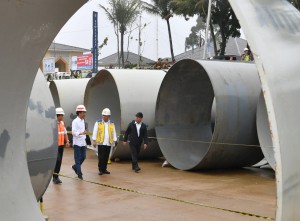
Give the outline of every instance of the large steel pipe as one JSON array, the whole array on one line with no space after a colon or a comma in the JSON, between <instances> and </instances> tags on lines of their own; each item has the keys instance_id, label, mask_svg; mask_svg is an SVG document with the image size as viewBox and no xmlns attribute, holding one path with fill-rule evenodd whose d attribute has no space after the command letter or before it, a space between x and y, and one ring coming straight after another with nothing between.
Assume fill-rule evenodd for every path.
<instances>
[{"instance_id":1,"label":"large steel pipe","mask_svg":"<svg viewBox=\"0 0 300 221\"><path fill-rule=\"evenodd\" d=\"M0 112L0 208L1 220L12 221L26 220L35 221L44 219L40 212L31 184L27 164L25 146L25 139L26 117L27 106L35 76L38 70L39 64L55 36L60 29L77 9L84 4L85 0L28 0L24 1L14 0L8 1L0 1L0 48L2 52L5 52L5 56L1 56L0 61L0 101L1 103ZM44 137L37 137L37 139L44 139Z\"/></svg>"},{"instance_id":2,"label":"large steel pipe","mask_svg":"<svg viewBox=\"0 0 300 221\"><path fill-rule=\"evenodd\" d=\"M163 81L158 96L156 108L156 132L160 147L165 157L174 167L184 170L240 167L253 165L261 160L263 156L260 148L256 146L251 146L258 144L255 121L257 100L261 89L255 65L251 64L213 61L196 61L187 59L177 62L169 71ZM213 133L211 123L212 109L214 97L215 99L215 123Z\"/></svg>"},{"instance_id":3,"label":"large steel pipe","mask_svg":"<svg viewBox=\"0 0 300 221\"><path fill-rule=\"evenodd\" d=\"M65 118L64 116L65 125L68 131L72 130L71 129L72 120L76 118L76 112L75 110L77 105L82 104L83 104L84 100L84 95L86 88L87 84L90 79L86 78L82 79L76 79L56 80L51 82L49 86L55 105L55 106L60 107L59 106L63 108L65 112Z\"/></svg>"},{"instance_id":4,"label":"large steel pipe","mask_svg":"<svg viewBox=\"0 0 300 221\"><path fill-rule=\"evenodd\" d=\"M45 79L42 72L39 70L36 76L29 100L27 113L26 128L26 146L28 167L32 185L37 200L41 200L40 199L46 190L52 177L53 171L57 156L57 125L55 119L55 109L53 100Z\"/></svg>"},{"instance_id":5,"label":"large steel pipe","mask_svg":"<svg viewBox=\"0 0 300 221\"><path fill-rule=\"evenodd\" d=\"M262 93L261 93L258 104L257 109L257 131L260 145L262 149L264 155L267 161L271 167L275 170L276 163L275 160L275 155L272 140L270 128L270 125L268 119L268 115L264 98Z\"/></svg>"},{"instance_id":6,"label":"large steel pipe","mask_svg":"<svg viewBox=\"0 0 300 221\"><path fill-rule=\"evenodd\" d=\"M300 128L298 124L300 120L299 110L300 82L299 72L300 68L300 62L296 61L300 50L300 12L287 1L277 0L254 0L248 1L230 0L230 4L239 20L253 53L260 77L265 100L275 156L276 164L277 194L277 203L276 220L289 221L293 221L300 220L300 211L298 207L300 200L300 165L299 161L300 151L299 145L300 141Z\"/></svg>"},{"instance_id":7,"label":"large steel pipe","mask_svg":"<svg viewBox=\"0 0 300 221\"><path fill-rule=\"evenodd\" d=\"M87 87L85 95L85 104L88 110L86 121L92 131L95 121L101 118L101 110L107 107L111 109L112 113L112 119L115 123L117 134L121 139L129 123L134 119L137 112L143 112L144 116L144 121L148 126L148 135L151 137L155 137L154 123L155 113L155 106L159 88L165 74L163 71L145 70L101 70L95 77L91 79ZM141 149L140 158L154 158L162 155L156 139L150 139L149 147L145 150ZM111 158L130 159L130 148L123 146L122 142L119 142L116 148L114 148Z\"/></svg>"}]
</instances>

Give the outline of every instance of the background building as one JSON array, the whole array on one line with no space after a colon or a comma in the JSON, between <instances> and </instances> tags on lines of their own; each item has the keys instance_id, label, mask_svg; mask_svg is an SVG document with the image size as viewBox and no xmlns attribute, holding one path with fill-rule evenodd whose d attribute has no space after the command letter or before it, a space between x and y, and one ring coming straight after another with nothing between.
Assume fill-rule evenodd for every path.
<instances>
[{"instance_id":1,"label":"background building","mask_svg":"<svg viewBox=\"0 0 300 221\"><path fill-rule=\"evenodd\" d=\"M237 60L241 60L241 56L244 52L243 51L247 46L247 41L241 38L229 38L228 42L227 43L225 51L225 55L235 55ZM175 60L178 61L184 59L190 59L199 60L203 59L204 47L203 45L202 47L198 47L187 51L176 56L175 55ZM207 47L207 52L206 56L209 57L213 57L215 56L213 43L211 42ZM219 47L216 49L220 50L219 45L216 45Z\"/></svg>"},{"instance_id":2,"label":"background building","mask_svg":"<svg viewBox=\"0 0 300 221\"><path fill-rule=\"evenodd\" d=\"M70 72L72 61L71 62L72 56L76 56L83 55L83 53L90 52L90 50L88 49L71 46L62 44L56 43L53 42L46 53L44 57L44 58L48 58L52 57L55 58L55 68L58 68L58 72ZM40 67L43 72L43 65L41 60Z\"/></svg>"},{"instance_id":3,"label":"background building","mask_svg":"<svg viewBox=\"0 0 300 221\"><path fill-rule=\"evenodd\" d=\"M99 66L102 67L114 67L112 68L118 67L118 55L119 54L115 53L111 55L110 55L99 60ZM135 65L138 63L139 55L131 52L124 52L124 58L125 66L128 65ZM141 67L144 66L152 65L156 62L148 58L141 56L141 60L140 63Z\"/></svg>"}]
</instances>

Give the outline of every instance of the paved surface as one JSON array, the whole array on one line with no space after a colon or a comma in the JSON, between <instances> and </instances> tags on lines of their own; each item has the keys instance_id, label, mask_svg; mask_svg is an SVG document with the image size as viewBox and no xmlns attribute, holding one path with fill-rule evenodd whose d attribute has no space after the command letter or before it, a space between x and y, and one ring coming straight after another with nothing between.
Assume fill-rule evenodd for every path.
<instances>
[{"instance_id":1,"label":"paved surface","mask_svg":"<svg viewBox=\"0 0 300 221\"><path fill-rule=\"evenodd\" d=\"M225 170L194 172L186 172L169 167L161 168L162 160L139 162L142 170L139 174L132 171L130 162L120 162L109 165L110 175L98 176L97 171L97 156L91 151L87 150L87 158L83 165L84 182L73 178L77 177L71 168L73 161L73 149L65 149L61 173L70 177L60 177L63 182L60 186L51 183L44 197L45 214L49 216L51 221L87 221L110 220L147 220L175 221L189 220L212 221L248 221L265 220L259 218L232 212L224 210L232 210L255 214L272 218L275 218L276 196L276 189L274 173L271 169L255 169ZM101 185L105 184L137 191L140 193L126 191ZM182 202L160 197L166 197L184 201ZM204 206L211 206L215 208L209 208ZM191 204L186 202L198 203Z\"/></svg>"}]
</instances>

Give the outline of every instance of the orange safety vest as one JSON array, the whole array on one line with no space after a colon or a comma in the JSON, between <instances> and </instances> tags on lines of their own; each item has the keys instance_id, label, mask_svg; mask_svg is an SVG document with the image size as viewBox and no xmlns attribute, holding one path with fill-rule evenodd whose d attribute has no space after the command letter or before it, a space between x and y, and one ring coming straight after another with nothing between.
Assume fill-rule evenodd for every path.
<instances>
[{"instance_id":1,"label":"orange safety vest","mask_svg":"<svg viewBox=\"0 0 300 221\"><path fill-rule=\"evenodd\" d=\"M58 146L62 146L64 145L65 135L65 130L64 123L65 122L61 121L59 122L58 123Z\"/></svg>"}]
</instances>

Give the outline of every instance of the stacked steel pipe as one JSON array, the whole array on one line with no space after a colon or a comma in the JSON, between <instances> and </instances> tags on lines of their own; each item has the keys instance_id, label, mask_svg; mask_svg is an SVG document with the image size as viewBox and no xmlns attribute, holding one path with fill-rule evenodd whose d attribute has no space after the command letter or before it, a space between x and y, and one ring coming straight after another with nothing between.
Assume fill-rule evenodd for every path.
<instances>
[{"instance_id":1,"label":"stacked steel pipe","mask_svg":"<svg viewBox=\"0 0 300 221\"><path fill-rule=\"evenodd\" d=\"M87 86L85 94L85 104L88 110L86 119L89 129L92 130L95 123L101 116L102 109L106 108L110 108L112 114L111 118L115 124L118 137L120 142L118 144L113 150L111 158L130 159L131 156L129 147L125 147L122 142L123 135L129 123L135 119L135 114L138 112L143 112L144 116L144 121L148 127L148 134L150 138L149 146L146 150L142 149L140 154L140 158L155 158L162 155L155 138L155 107L158 91L161 83L165 75L165 71L153 70L121 70L113 69L111 70L101 70L95 77L91 79Z\"/></svg>"}]
</instances>

